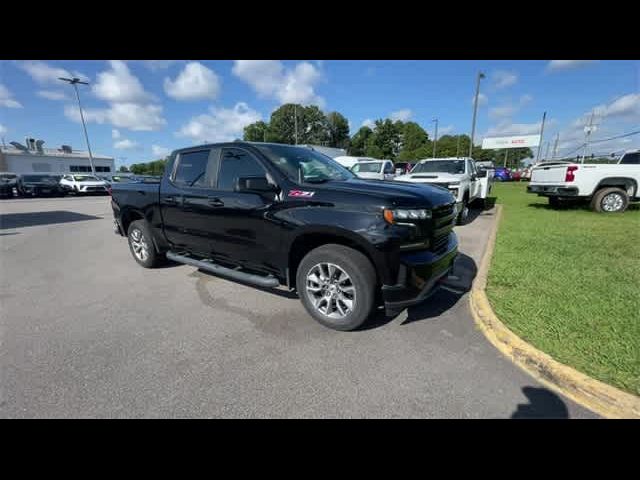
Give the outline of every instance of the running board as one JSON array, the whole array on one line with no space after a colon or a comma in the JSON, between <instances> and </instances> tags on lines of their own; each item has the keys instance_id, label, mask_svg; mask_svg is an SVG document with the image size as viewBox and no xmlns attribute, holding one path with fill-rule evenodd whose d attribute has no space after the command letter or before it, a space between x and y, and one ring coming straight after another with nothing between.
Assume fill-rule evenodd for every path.
<instances>
[{"instance_id":1,"label":"running board","mask_svg":"<svg viewBox=\"0 0 640 480\"><path fill-rule=\"evenodd\" d=\"M207 261L196 259L188 256L182 255L170 251L165 254L167 258L178 263L187 264L218 275L267 288L275 287L279 286L279 281L271 275L267 276L263 276L252 274L229 268Z\"/></svg>"}]
</instances>

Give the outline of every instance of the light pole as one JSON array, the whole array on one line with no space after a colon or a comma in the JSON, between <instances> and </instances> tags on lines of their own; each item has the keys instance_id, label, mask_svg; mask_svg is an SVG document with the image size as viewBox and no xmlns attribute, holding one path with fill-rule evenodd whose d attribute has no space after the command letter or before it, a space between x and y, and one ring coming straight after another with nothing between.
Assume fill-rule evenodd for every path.
<instances>
[{"instance_id":1,"label":"light pole","mask_svg":"<svg viewBox=\"0 0 640 480\"><path fill-rule=\"evenodd\" d=\"M93 159L89 140L85 122L77 85L79 83L84 85L88 85L88 82L84 82L77 78L70 79L68 78L59 77L59 79L68 83L72 85L75 91L80 113L83 129L88 150L89 157L92 174L95 175L95 171Z\"/></svg>"},{"instance_id":2,"label":"light pole","mask_svg":"<svg viewBox=\"0 0 640 480\"><path fill-rule=\"evenodd\" d=\"M543 136L544 132L544 128L546 117L546 110L543 115L541 126L539 144L536 159L536 164L539 163L540 156L542 147Z\"/></svg>"},{"instance_id":3,"label":"light pole","mask_svg":"<svg viewBox=\"0 0 640 480\"><path fill-rule=\"evenodd\" d=\"M435 124L434 142L433 145L433 158L436 158L436 150L438 135L438 119L436 118L432 120Z\"/></svg>"},{"instance_id":4,"label":"light pole","mask_svg":"<svg viewBox=\"0 0 640 480\"><path fill-rule=\"evenodd\" d=\"M485 77L484 73L479 72L477 76L475 97L474 98L474 106L473 115L471 136L469 150L469 157L471 158L472 156L474 139L476 123L477 110L479 91L480 84L480 80Z\"/></svg>"},{"instance_id":5,"label":"light pole","mask_svg":"<svg viewBox=\"0 0 640 480\"><path fill-rule=\"evenodd\" d=\"M299 144L298 143L298 137L297 118L297 106L298 105L294 104L294 119L295 137L295 145Z\"/></svg>"}]
</instances>

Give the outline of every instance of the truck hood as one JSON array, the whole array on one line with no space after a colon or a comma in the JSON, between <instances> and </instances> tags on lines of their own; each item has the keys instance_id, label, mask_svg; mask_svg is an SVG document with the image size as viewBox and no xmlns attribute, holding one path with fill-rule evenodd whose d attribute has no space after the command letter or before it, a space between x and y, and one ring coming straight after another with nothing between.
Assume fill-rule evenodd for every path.
<instances>
[{"instance_id":1,"label":"truck hood","mask_svg":"<svg viewBox=\"0 0 640 480\"><path fill-rule=\"evenodd\" d=\"M377 206L384 205L392 207L416 207L433 208L455 202L454 198L449 191L441 187L392 181L352 179L345 181L336 181L315 185L305 185L304 190L314 191L319 195L314 195L314 199L331 202L339 194L347 194L361 197L365 196L370 198L371 204Z\"/></svg>"},{"instance_id":2,"label":"truck hood","mask_svg":"<svg viewBox=\"0 0 640 480\"><path fill-rule=\"evenodd\" d=\"M460 181L466 176L463 174L435 173L410 173L395 178L396 181L423 183L434 183L441 184Z\"/></svg>"},{"instance_id":3,"label":"truck hood","mask_svg":"<svg viewBox=\"0 0 640 480\"><path fill-rule=\"evenodd\" d=\"M79 186L106 186L106 182L104 181L76 181L75 183Z\"/></svg>"}]
</instances>

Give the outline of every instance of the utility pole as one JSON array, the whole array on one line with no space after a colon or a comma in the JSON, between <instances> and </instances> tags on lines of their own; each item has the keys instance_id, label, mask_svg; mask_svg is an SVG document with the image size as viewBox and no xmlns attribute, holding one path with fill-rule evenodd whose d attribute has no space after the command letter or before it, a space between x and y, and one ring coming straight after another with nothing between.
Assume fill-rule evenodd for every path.
<instances>
[{"instance_id":1,"label":"utility pole","mask_svg":"<svg viewBox=\"0 0 640 480\"><path fill-rule=\"evenodd\" d=\"M589 137L593 130L595 130L593 123L594 116L595 112L593 110L592 113L589 123L589 125L584 127L585 134L585 138L584 149L582 157L581 163L584 163L587 151Z\"/></svg>"},{"instance_id":2,"label":"utility pole","mask_svg":"<svg viewBox=\"0 0 640 480\"><path fill-rule=\"evenodd\" d=\"M508 153L509 149L505 149L504 165L503 165L506 169L507 165Z\"/></svg>"},{"instance_id":3,"label":"utility pole","mask_svg":"<svg viewBox=\"0 0 640 480\"><path fill-rule=\"evenodd\" d=\"M559 139L559 133L557 133L556 139L554 145L553 153L553 157L551 158L555 159L557 154L557 150Z\"/></svg>"},{"instance_id":4,"label":"utility pole","mask_svg":"<svg viewBox=\"0 0 640 480\"><path fill-rule=\"evenodd\" d=\"M538 149L537 153L536 164L539 163L540 153L541 153L543 136L546 116L546 110L543 115L541 126L540 137Z\"/></svg>"},{"instance_id":5,"label":"utility pole","mask_svg":"<svg viewBox=\"0 0 640 480\"><path fill-rule=\"evenodd\" d=\"M73 79L59 77L59 79L73 85L76 95L80 113L85 138L87 146L92 174L95 175L95 169L88 135L85 122L82 108L78 90L77 88L77 84L89 85L89 83L87 82L80 81L80 79L74 77Z\"/></svg>"},{"instance_id":6,"label":"utility pole","mask_svg":"<svg viewBox=\"0 0 640 480\"><path fill-rule=\"evenodd\" d=\"M436 150L438 135L438 119L436 118L432 121L435 122L435 130L433 146L433 158L436 158Z\"/></svg>"},{"instance_id":7,"label":"utility pole","mask_svg":"<svg viewBox=\"0 0 640 480\"><path fill-rule=\"evenodd\" d=\"M480 82L481 79L486 77L483 72L479 72L477 76L475 97L474 98L474 106L473 115L471 136L470 141L469 152L469 156L471 159L473 152L473 147L475 131L478 101Z\"/></svg>"},{"instance_id":8,"label":"utility pole","mask_svg":"<svg viewBox=\"0 0 640 480\"><path fill-rule=\"evenodd\" d=\"M298 105L294 104L294 116L295 134L295 145L299 144L298 143L298 137L297 118L297 106Z\"/></svg>"}]
</instances>

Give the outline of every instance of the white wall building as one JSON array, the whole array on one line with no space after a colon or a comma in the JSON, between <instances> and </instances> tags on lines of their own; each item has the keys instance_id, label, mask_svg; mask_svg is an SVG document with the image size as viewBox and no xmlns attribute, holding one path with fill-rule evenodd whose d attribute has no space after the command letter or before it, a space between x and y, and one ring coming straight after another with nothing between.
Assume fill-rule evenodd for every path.
<instances>
[{"instance_id":1,"label":"white wall building","mask_svg":"<svg viewBox=\"0 0 640 480\"><path fill-rule=\"evenodd\" d=\"M75 150L68 146L64 145L59 148L43 148L44 141L31 138L27 138L24 145L17 142L11 142L7 145L0 146L0 172L9 172L18 174L35 173L50 173L54 174L84 172L91 172L90 162L88 152ZM115 163L114 158L106 156L93 154L93 162L97 174L115 172Z\"/></svg>"}]
</instances>

